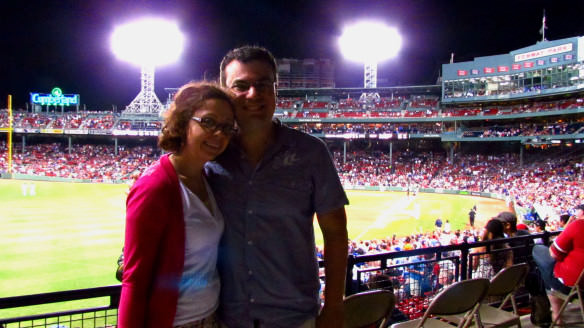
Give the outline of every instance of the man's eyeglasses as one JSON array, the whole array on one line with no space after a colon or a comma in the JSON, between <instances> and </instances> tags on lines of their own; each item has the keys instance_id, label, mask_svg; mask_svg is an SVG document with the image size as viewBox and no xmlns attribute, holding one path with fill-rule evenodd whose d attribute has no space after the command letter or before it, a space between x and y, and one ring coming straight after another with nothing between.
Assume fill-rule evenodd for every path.
<instances>
[{"instance_id":1,"label":"man's eyeglasses","mask_svg":"<svg viewBox=\"0 0 584 328\"><path fill-rule=\"evenodd\" d=\"M221 131L225 135L230 137L236 134L238 130L233 124L229 123L225 123L221 124L212 118L208 117L201 117L203 118L195 117L191 117L192 120L197 122L201 127L209 132L214 133L217 131Z\"/></svg>"},{"instance_id":2,"label":"man's eyeglasses","mask_svg":"<svg viewBox=\"0 0 584 328\"><path fill-rule=\"evenodd\" d=\"M238 80L233 83L230 87L234 92L239 93L245 93L249 91L252 85L256 91L260 93L270 90L274 85L274 80L262 80L254 82L250 82L242 80Z\"/></svg>"}]
</instances>

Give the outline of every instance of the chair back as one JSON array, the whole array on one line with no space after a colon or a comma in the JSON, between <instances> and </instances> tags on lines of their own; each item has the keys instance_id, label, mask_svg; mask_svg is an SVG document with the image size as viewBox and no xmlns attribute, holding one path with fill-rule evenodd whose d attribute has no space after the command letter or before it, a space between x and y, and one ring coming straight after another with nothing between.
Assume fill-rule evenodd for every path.
<instances>
[{"instance_id":1,"label":"chair back","mask_svg":"<svg viewBox=\"0 0 584 328\"><path fill-rule=\"evenodd\" d=\"M455 283L446 288L444 291L435 296L434 300L431 302L425 315L451 315L463 313L470 310L486 296L490 284L489 279L479 278L477 279L471 279Z\"/></svg>"},{"instance_id":2,"label":"chair back","mask_svg":"<svg viewBox=\"0 0 584 328\"><path fill-rule=\"evenodd\" d=\"M526 263L520 263L504 269L499 272L491 279L488 291L487 296L506 296L511 293L515 291L518 286L524 279L528 272L529 268Z\"/></svg>"},{"instance_id":3,"label":"chair back","mask_svg":"<svg viewBox=\"0 0 584 328\"><path fill-rule=\"evenodd\" d=\"M387 317L395 305L396 299L392 292L385 290L371 290L360 293L351 295L344 299L344 328L357 328L366 327L380 322Z\"/></svg>"}]
</instances>

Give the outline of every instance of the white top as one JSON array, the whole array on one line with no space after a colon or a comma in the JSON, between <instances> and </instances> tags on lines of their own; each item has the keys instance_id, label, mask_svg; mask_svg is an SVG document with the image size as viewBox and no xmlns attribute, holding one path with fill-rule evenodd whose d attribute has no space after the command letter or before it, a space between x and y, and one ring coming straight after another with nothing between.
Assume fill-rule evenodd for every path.
<instances>
[{"instance_id":1,"label":"white top","mask_svg":"<svg viewBox=\"0 0 584 328\"><path fill-rule=\"evenodd\" d=\"M203 177L213 214L209 210L197 196L181 182L180 184L185 224L185 252L184 267L179 289L179 294L176 313L173 326L181 325L204 318L214 313L218 306L220 287L220 280L216 267L218 246L224 227L224 221L207 181Z\"/></svg>"}]
</instances>

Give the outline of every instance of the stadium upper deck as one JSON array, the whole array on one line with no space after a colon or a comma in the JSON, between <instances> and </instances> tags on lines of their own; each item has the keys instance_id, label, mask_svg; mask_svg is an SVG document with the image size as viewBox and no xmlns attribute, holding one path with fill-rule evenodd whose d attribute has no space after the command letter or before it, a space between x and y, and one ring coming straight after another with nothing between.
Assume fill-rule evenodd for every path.
<instances>
[{"instance_id":1,"label":"stadium upper deck","mask_svg":"<svg viewBox=\"0 0 584 328\"><path fill-rule=\"evenodd\" d=\"M563 94L584 89L584 37L574 37L552 41L543 41L527 47L512 51L506 54L476 58L472 61L447 64L443 65L442 104L477 102L518 99Z\"/></svg>"}]
</instances>

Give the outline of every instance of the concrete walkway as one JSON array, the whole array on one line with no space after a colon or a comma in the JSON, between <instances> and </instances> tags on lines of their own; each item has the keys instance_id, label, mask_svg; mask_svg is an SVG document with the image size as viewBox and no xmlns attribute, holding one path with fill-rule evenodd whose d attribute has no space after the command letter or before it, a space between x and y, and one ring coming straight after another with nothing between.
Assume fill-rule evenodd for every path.
<instances>
[{"instance_id":1,"label":"concrete walkway","mask_svg":"<svg viewBox=\"0 0 584 328\"><path fill-rule=\"evenodd\" d=\"M576 305L570 304L566 309L563 316L564 322L582 322L584 319L581 314L578 306ZM522 328L526 328L539 327L531 323L529 314L521 316L521 324ZM563 327L584 327L584 323L577 324L572 324L566 325Z\"/></svg>"}]
</instances>

